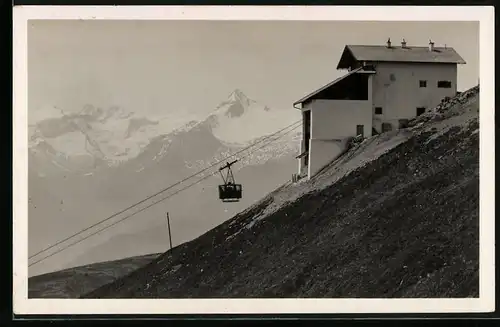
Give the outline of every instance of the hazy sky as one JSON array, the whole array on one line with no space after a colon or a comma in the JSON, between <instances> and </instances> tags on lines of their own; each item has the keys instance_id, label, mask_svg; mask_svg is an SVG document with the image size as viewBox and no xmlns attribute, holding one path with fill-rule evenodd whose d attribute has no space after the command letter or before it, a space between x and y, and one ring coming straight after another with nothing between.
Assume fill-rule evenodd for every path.
<instances>
[{"instance_id":1,"label":"hazy sky","mask_svg":"<svg viewBox=\"0 0 500 327\"><path fill-rule=\"evenodd\" d=\"M80 110L87 103L103 107L118 105L128 110L159 116L175 113L211 111L237 87L250 97L273 108L293 110L292 102L344 73L335 69L345 44L385 44L388 37L396 44L404 37L409 45L426 45L431 38L436 45L454 47L468 64L459 66L458 89L462 90L477 85L479 69L479 22L289 22L155 21L96 21L69 20L65 21L30 21L28 36L29 117L39 116L46 107L54 105L68 111Z\"/></svg>"}]
</instances>

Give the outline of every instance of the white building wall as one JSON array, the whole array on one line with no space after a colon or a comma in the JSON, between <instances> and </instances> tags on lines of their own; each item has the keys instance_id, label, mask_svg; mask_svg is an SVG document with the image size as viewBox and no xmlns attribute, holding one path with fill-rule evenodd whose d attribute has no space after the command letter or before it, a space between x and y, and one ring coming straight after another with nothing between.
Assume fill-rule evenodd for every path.
<instances>
[{"instance_id":1,"label":"white building wall","mask_svg":"<svg viewBox=\"0 0 500 327\"><path fill-rule=\"evenodd\" d=\"M308 168L308 178L310 178L320 171L324 167L341 154L344 149L345 149L346 141L345 139L337 141L315 140L311 139L310 146L310 153L309 151L310 158Z\"/></svg>"},{"instance_id":2,"label":"white building wall","mask_svg":"<svg viewBox=\"0 0 500 327\"><path fill-rule=\"evenodd\" d=\"M303 158L299 158L298 161L298 175L300 176L304 173L305 165L304 160ZM299 155L303 153L305 149L305 142L304 137L301 141L300 146L300 150Z\"/></svg>"},{"instance_id":3,"label":"white building wall","mask_svg":"<svg viewBox=\"0 0 500 327\"><path fill-rule=\"evenodd\" d=\"M301 154L305 151L306 147L305 145L306 139L305 141L306 134L305 113L306 112L311 110L311 103L309 103L304 105L305 106L301 109L302 119L302 140L300 146L300 150L299 154ZM298 172L299 176L302 176L305 172L306 174L307 167L305 164L305 157L303 157L298 159ZM310 149L309 147L309 151L310 153Z\"/></svg>"},{"instance_id":4,"label":"white building wall","mask_svg":"<svg viewBox=\"0 0 500 327\"><path fill-rule=\"evenodd\" d=\"M399 127L399 119L409 119L416 116L416 107L423 107L430 108L439 104L442 99L447 96L451 97L455 95L457 90L457 65L453 64L396 63L377 63L375 68L378 73L372 77L373 91L373 125L380 132L382 122L388 122L393 124L393 129ZM437 88L437 82L441 80L451 81L451 88ZM381 115L375 115L375 107L382 107L383 111ZM419 87L419 80L427 80L427 87Z\"/></svg>"},{"instance_id":5,"label":"white building wall","mask_svg":"<svg viewBox=\"0 0 500 327\"><path fill-rule=\"evenodd\" d=\"M372 107L370 99L368 101L352 100L314 100L311 104L311 136L309 150L309 155L308 176L311 177L341 153L345 147L346 138L356 136L356 125L364 125L364 135L367 137L372 135Z\"/></svg>"}]
</instances>

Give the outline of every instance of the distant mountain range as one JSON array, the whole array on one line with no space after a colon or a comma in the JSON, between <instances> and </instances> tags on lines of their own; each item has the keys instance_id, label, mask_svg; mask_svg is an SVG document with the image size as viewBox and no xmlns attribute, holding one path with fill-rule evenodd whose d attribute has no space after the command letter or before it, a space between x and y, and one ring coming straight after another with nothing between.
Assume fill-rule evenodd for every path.
<instances>
[{"instance_id":1,"label":"distant mountain range","mask_svg":"<svg viewBox=\"0 0 500 327\"><path fill-rule=\"evenodd\" d=\"M52 107L53 116L34 122L29 126L29 252L33 253L130 205L168 186L235 153L296 121L300 117L292 110L274 110L247 97L242 91L237 89L208 115L197 120L177 118L152 119L117 107L104 109L88 105L79 112L68 114L56 107ZM182 242L194 237L222 219L226 219L291 177L296 168L295 156L298 152L301 129L297 128L290 133L260 149L267 140L237 155L241 160L235 167L237 181L245 183L245 200L221 211L215 187L209 192L204 192L220 182L209 179L190 190L177 194L171 206L176 208L177 216L195 217L193 210L203 212L206 219L204 223L184 226ZM119 230L114 228L104 232L102 237L107 241L111 234L115 240L118 234L136 234L138 230L154 229L155 223L149 220L150 225L142 223ZM54 256L43 270L61 269L60 262L76 259L72 254ZM165 209L160 207L145 211L138 220L157 219ZM74 264L83 264L93 260L88 254L87 249L98 246L89 241L79 252L86 260ZM112 259L135 254L121 253L117 248L115 256L104 259ZM113 250L108 250L109 256L113 256ZM194 196L198 201L191 203ZM102 256L98 250L92 250ZM138 247L138 254L143 254Z\"/></svg>"},{"instance_id":2,"label":"distant mountain range","mask_svg":"<svg viewBox=\"0 0 500 327\"><path fill-rule=\"evenodd\" d=\"M144 158L144 154L154 154L151 159L157 161L166 155L169 147L180 139L198 148L202 137L212 142L207 150L211 155L222 156L228 151L244 147L294 121L297 117L293 112L275 111L250 99L240 90L236 89L213 111L202 120L190 120L176 127L169 118L156 120L141 116L134 112L128 112L118 107L112 107L105 109L87 105L78 113L66 114L56 107L51 108L57 116L39 121L29 126L29 150L30 168L41 177L64 172L77 172L89 175L96 170L106 167L115 167L138 157ZM273 147L279 152L283 152L282 147L290 142L281 143ZM286 140L297 140L298 130L293 134L287 136ZM205 159L198 155L196 159Z\"/></svg>"}]
</instances>

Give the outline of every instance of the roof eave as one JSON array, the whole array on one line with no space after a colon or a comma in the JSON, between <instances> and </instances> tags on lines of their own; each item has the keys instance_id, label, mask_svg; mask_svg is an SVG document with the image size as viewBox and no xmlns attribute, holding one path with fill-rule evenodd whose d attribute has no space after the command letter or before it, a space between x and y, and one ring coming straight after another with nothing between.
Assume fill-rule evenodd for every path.
<instances>
[{"instance_id":1,"label":"roof eave","mask_svg":"<svg viewBox=\"0 0 500 327\"><path fill-rule=\"evenodd\" d=\"M344 69L348 69L350 66L346 65L348 64L342 63L341 64L340 60L336 68L338 70Z\"/></svg>"},{"instance_id":2,"label":"roof eave","mask_svg":"<svg viewBox=\"0 0 500 327\"><path fill-rule=\"evenodd\" d=\"M454 48L452 48L453 51L458 58L457 62L455 63L460 64L466 64L466 62Z\"/></svg>"},{"instance_id":3,"label":"roof eave","mask_svg":"<svg viewBox=\"0 0 500 327\"><path fill-rule=\"evenodd\" d=\"M410 60L387 60L383 59L371 60L364 59L366 60L359 60L362 61L367 61L385 63L414 63L433 64L431 63L440 64L465 64L467 63L463 60L445 61L430 61Z\"/></svg>"},{"instance_id":4,"label":"roof eave","mask_svg":"<svg viewBox=\"0 0 500 327\"><path fill-rule=\"evenodd\" d=\"M346 74L323 86L310 93L299 100L293 103L293 105L295 108L297 104L302 104L307 101L312 97L327 88L356 73L364 68L365 67L359 67L355 69Z\"/></svg>"},{"instance_id":5,"label":"roof eave","mask_svg":"<svg viewBox=\"0 0 500 327\"><path fill-rule=\"evenodd\" d=\"M347 44L344 48L344 49L340 58L336 69L338 70L343 69L347 69L350 67L348 63L347 64L348 58L346 57L351 56L353 60L357 60L350 48Z\"/></svg>"}]
</instances>

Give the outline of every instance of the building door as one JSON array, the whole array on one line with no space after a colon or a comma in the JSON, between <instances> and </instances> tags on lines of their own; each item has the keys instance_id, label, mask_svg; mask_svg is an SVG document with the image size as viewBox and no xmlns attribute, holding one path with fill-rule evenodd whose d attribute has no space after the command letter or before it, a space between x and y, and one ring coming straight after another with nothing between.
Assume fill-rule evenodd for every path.
<instances>
[{"instance_id":1,"label":"building door","mask_svg":"<svg viewBox=\"0 0 500 327\"><path fill-rule=\"evenodd\" d=\"M362 135L363 138L364 136L364 125L357 125L356 128L356 136L361 135Z\"/></svg>"},{"instance_id":2,"label":"building door","mask_svg":"<svg viewBox=\"0 0 500 327\"><path fill-rule=\"evenodd\" d=\"M311 132L311 111L309 110L304 112L304 139L305 145L304 143L305 148L305 152L309 152L309 147ZM308 164L309 154L307 154L304 158L304 165L307 166Z\"/></svg>"}]
</instances>

